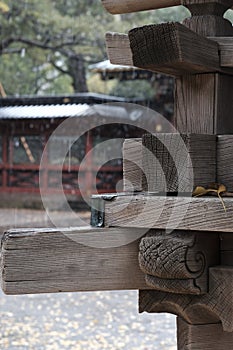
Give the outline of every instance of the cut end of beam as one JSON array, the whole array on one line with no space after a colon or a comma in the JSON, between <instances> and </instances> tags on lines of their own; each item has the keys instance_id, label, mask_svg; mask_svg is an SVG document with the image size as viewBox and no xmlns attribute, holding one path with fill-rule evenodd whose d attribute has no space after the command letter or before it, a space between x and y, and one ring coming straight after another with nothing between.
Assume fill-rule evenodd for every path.
<instances>
[{"instance_id":1,"label":"cut end of beam","mask_svg":"<svg viewBox=\"0 0 233 350\"><path fill-rule=\"evenodd\" d=\"M134 65L140 68L155 71L162 72L166 74L178 76L185 74L193 74L220 71L218 46L216 42L207 39L195 33L179 23L173 22L175 23L167 23L156 25L148 25L141 27L135 28L129 31L129 38L133 61Z\"/></svg>"},{"instance_id":2,"label":"cut end of beam","mask_svg":"<svg viewBox=\"0 0 233 350\"><path fill-rule=\"evenodd\" d=\"M132 54L130 46L129 39L127 34L116 33L112 32L107 32L105 38L106 40L107 52L109 59L112 64L122 65L129 66L133 66Z\"/></svg>"}]
</instances>

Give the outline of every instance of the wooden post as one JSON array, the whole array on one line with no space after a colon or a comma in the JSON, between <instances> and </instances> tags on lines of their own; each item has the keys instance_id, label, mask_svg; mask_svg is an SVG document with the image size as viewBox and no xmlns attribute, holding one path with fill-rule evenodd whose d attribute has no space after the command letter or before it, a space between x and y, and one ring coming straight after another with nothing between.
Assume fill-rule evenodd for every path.
<instances>
[{"instance_id":1,"label":"wooden post","mask_svg":"<svg viewBox=\"0 0 233 350\"><path fill-rule=\"evenodd\" d=\"M233 225L227 229L228 234L219 234L226 226L227 218L232 221L231 198L226 213L217 214L218 210L214 203L207 204L209 199L193 199L186 213L179 217L179 212L187 203L185 198L166 198L140 194L131 198L127 197L115 198L113 202L106 202L105 213L105 224L111 226L127 227L156 228L155 233L150 233L142 239L140 246L139 261L147 283L154 291L140 291L139 303L140 311L155 312L170 312L178 315L178 350L222 349L226 350L233 347L232 284L233 266L232 254L233 244ZM230 116L233 112L233 79L232 70L226 71L225 67L232 67L231 58L233 28L230 22L223 18L224 11L233 6L233 0L181 0L173 5L184 4L190 11L192 17L182 22L186 29L179 24L163 24L158 26L152 25L134 29L129 32L128 39L124 36L124 40L128 49L126 58L118 45L118 56L121 62L130 62L135 66L176 76L175 99L175 125L178 131L185 134L201 134L204 140L207 134L212 135L222 134L217 143L217 153L213 157L213 167L217 166L217 173L212 177L232 187L229 168L225 162L230 162L232 143L231 138L223 135L233 133L233 120ZM130 1L103 0L104 6L112 13L119 13L152 9L168 6L173 6L171 2L153 1L138 2ZM203 256L206 266L207 275L206 279L207 287L199 287L197 291L198 281L188 273L197 271L194 266L186 271L188 265L185 262L190 245L195 252L195 245L200 237L204 240L197 249ZM160 142L152 135L143 138L143 143L159 160L169 184L171 191L178 189L172 187L176 177L173 173L171 165L164 166L168 158L168 152L160 147ZM142 169L150 175L152 186L149 190L156 191L164 189L160 173L155 168L151 159L143 154L142 159ZM173 208L178 206L178 218L173 217L171 225L182 230L169 235L164 232L158 232L158 228L165 229ZM199 178L196 184L210 180L200 169L203 179ZM212 260L208 262L207 256L212 253ZM211 44L218 41L218 49ZM211 212L214 216L211 220L207 219ZM187 242L194 237L194 245ZM115 59L110 49L110 59ZM205 229L213 234L204 234ZM114 39L109 35L109 43ZM148 190L143 181L143 189ZM194 236L190 235L190 229L194 232ZM211 37L210 42L204 37ZM220 265L214 268L210 265ZM199 293L204 295L190 295Z\"/></svg>"},{"instance_id":2,"label":"wooden post","mask_svg":"<svg viewBox=\"0 0 233 350\"><path fill-rule=\"evenodd\" d=\"M214 73L211 74L193 75L182 76L176 80L175 96L175 124L179 132L185 132L209 134L216 134L233 133L233 119L228 117L233 111L233 100L232 96L233 84L233 75ZM225 11L233 5L233 0L217 0L213 1L195 0L184 0L184 5L190 9L192 15L191 18L184 21L183 24L197 33L204 36L233 36L233 28L230 22L222 18Z\"/></svg>"}]
</instances>

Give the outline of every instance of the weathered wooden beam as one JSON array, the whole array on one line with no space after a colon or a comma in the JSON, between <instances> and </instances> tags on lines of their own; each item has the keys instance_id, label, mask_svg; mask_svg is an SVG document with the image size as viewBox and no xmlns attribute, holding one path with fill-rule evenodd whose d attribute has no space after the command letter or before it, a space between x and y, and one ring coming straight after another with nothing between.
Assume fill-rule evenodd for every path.
<instances>
[{"instance_id":1,"label":"weathered wooden beam","mask_svg":"<svg viewBox=\"0 0 233 350\"><path fill-rule=\"evenodd\" d=\"M128 195L115 197L111 200L105 201L105 222L106 226L143 228L170 229L190 230L216 232L233 232L233 198L223 198L226 209L226 213L219 198L211 197L195 197L191 198L185 197L167 197L152 195L138 194L133 196Z\"/></svg>"},{"instance_id":2,"label":"weathered wooden beam","mask_svg":"<svg viewBox=\"0 0 233 350\"><path fill-rule=\"evenodd\" d=\"M144 233L140 230L120 229L107 229L87 228L57 229L50 229L12 230L5 233L2 242L2 255L1 259L2 273L2 285L3 291L8 294L43 293L106 290L143 289L148 288L144 279L144 275L141 271L138 264L138 238Z\"/></svg>"},{"instance_id":3,"label":"weathered wooden beam","mask_svg":"<svg viewBox=\"0 0 233 350\"><path fill-rule=\"evenodd\" d=\"M196 325L192 325L184 321L182 318L178 317L177 324L178 350L212 350L229 349L232 347L233 339L233 333L225 332L223 331L221 323L211 323Z\"/></svg>"},{"instance_id":4,"label":"weathered wooden beam","mask_svg":"<svg viewBox=\"0 0 233 350\"><path fill-rule=\"evenodd\" d=\"M105 39L106 39L107 52L109 59L112 64L124 65L129 66L133 66L132 52L131 51L129 39L127 34L115 33L107 32L106 35Z\"/></svg>"},{"instance_id":5,"label":"weathered wooden beam","mask_svg":"<svg viewBox=\"0 0 233 350\"><path fill-rule=\"evenodd\" d=\"M102 0L102 3L106 10L112 14L119 14L149 10L162 8L174 6L182 4L182 0L128 0Z\"/></svg>"},{"instance_id":6,"label":"weathered wooden beam","mask_svg":"<svg viewBox=\"0 0 233 350\"><path fill-rule=\"evenodd\" d=\"M176 76L187 74L193 74L211 72L215 72L220 70L219 61L218 46L215 42L197 34L179 23L164 23L157 25L151 25L135 28L129 31L129 35L130 45L133 56L134 65L140 68L161 72Z\"/></svg>"},{"instance_id":7,"label":"weathered wooden beam","mask_svg":"<svg viewBox=\"0 0 233 350\"><path fill-rule=\"evenodd\" d=\"M131 66L136 66L136 62L133 61L133 54L131 50L129 38L127 34L115 33L108 32L106 35L106 42L108 54L111 63L115 64ZM216 42L220 46L218 46L220 54L220 66L223 68L233 68L233 41L232 37L209 37L208 39ZM166 73L167 71L167 67L165 67ZM229 71L230 73L233 71Z\"/></svg>"},{"instance_id":8,"label":"weathered wooden beam","mask_svg":"<svg viewBox=\"0 0 233 350\"><path fill-rule=\"evenodd\" d=\"M158 134L147 134L143 135L142 142L143 149L142 154L142 162L144 175L143 178L143 190L151 192L192 192L196 186L205 186L216 181L216 136L212 135L167 133L160 133Z\"/></svg>"}]
</instances>

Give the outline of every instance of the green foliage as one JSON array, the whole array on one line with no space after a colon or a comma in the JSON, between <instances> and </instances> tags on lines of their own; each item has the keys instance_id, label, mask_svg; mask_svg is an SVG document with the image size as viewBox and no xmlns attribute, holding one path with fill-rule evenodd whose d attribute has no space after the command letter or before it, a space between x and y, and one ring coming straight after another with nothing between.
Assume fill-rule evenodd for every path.
<instances>
[{"instance_id":1,"label":"green foliage","mask_svg":"<svg viewBox=\"0 0 233 350\"><path fill-rule=\"evenodd\" d=\"M143 80L136 80L134 81L122 81L117 82L116 86L110 91L110 94L116 96L130 98L149 99L153 97L154 93L150 82Z\"/></svg>"},{"instance_id":2,"label":"green foliage","mask_svg":"<svg viewBox=\"0 0 233 350\"><path fill-rule=\"evenodd\" d=\"M182 20L188 13L183 7L179 7L161 10L114 16L107 13L101 4L101 0L5 0L0 2L0 19L1 23L0 40L0 80L8 94L49 93L65 93L75 91L86 91L87 87L85 72L88 64L106 59L105 40L105 31L111 31L126 32L133 27L151 23L157 23L169 20ZM122 93L129 94L128 88L122 86ZM116 86L114 92L119 95L121 88Z\"/></svg>"}]
</instances>

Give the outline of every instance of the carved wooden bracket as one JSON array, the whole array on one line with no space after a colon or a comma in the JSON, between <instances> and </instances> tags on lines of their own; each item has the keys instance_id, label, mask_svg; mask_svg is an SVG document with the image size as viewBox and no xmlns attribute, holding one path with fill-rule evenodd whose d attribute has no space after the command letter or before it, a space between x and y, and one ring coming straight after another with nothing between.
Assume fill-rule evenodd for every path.
<instances>
[{"instance_id":1,"label":"carved wooden bracket","mask_svg":"<svg viewBox=\"0 0 233 350\"><path fill-rule=\"evenodd\" d=\"M195 294L198 295L207 293L209 288L208 283L208 274L209 266L219 265L219 239L217 234L211 234L199 232L187 233L180 231L176 231L171 234L166 234L162 231L153 231L141 240L139 251L139 266L146 275L146 281L149 286L157 290L175 293Z\"/></svg>"},{"instance_id":2,"label":"carved wooden bracket","mask_svg":"<svg viewBox=\"0 0 233 350\"><path fill-rule=\"evenodd\" d=\"M224 331L229 332L233 332L233 268L231 267L218 266L209 268L209 291L207 295L197 296L186 295L153 291L140 291L139 296L139 306L140 312L146 311L152 313L157 312L167 312L175 314L183 318L187 322L191 324L216 323L221 321Z\"/></svg>"}]
</instances>

